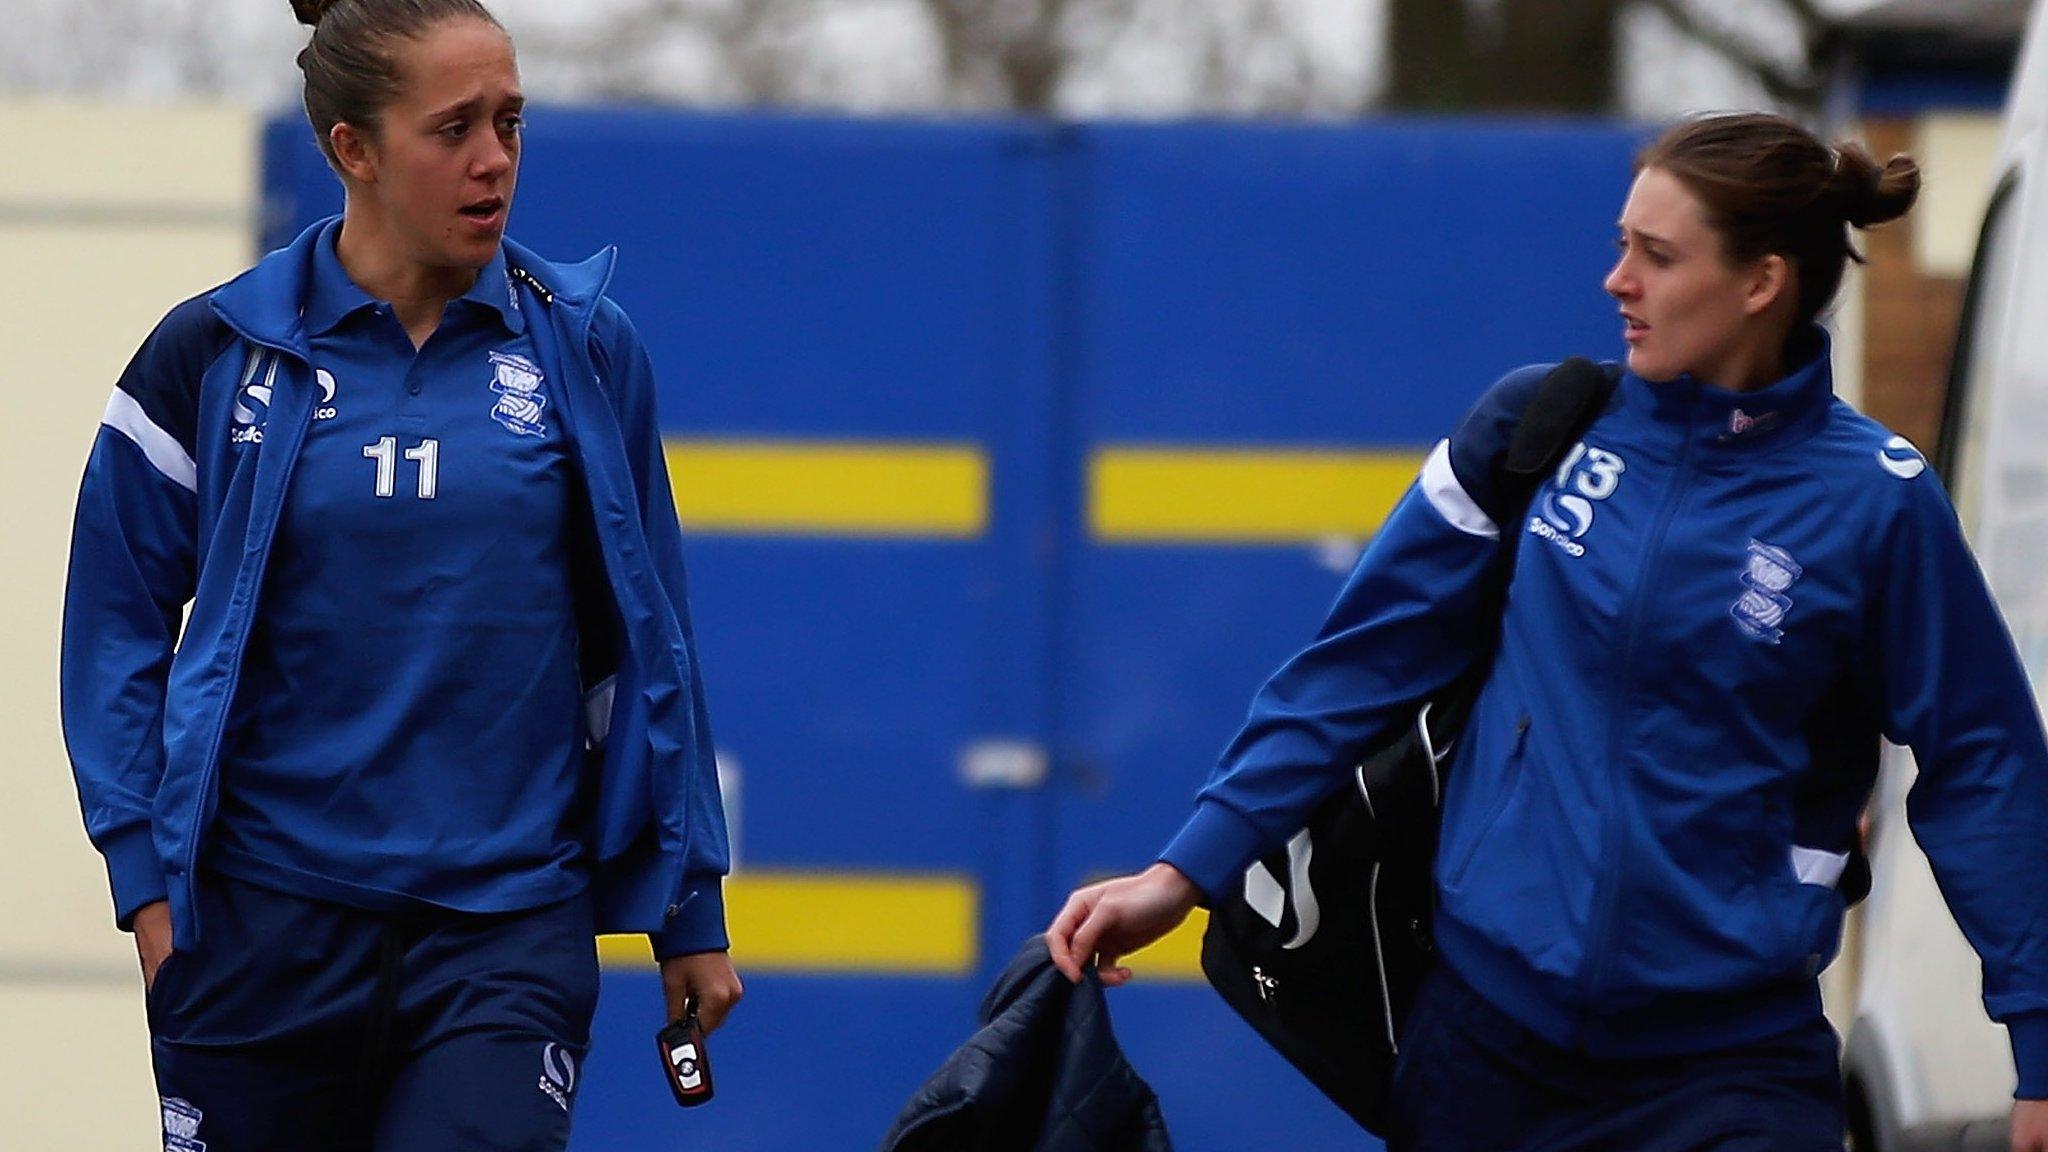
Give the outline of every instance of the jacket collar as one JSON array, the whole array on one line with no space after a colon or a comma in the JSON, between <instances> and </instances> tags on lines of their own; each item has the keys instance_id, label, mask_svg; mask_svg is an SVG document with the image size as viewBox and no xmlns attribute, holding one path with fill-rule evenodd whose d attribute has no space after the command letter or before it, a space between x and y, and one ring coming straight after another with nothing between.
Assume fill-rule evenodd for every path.
<instances>
[{"instance_id":1,"label":"jacket collar","mask_svg":"<svg viewBox=\"0 0 2048 1152\"><path fill-rule=\"evenodd\" d=\"M525 283L546 305L563 307L572 317L587 321L608 286L616 266L617 249L611 245L575 264L559 264L545 259L508 237L502 244L508 273L513 279Z\"/></svg>"},{"instance_id":2,"label":"jacket collar","mask_svg":"<svg viewBox=\"0 0 2048 1152\"><path fill-rule=\"evenodd\" d=\"M306 309L312 295L317 250L329 229L338 228L339 216L316 221L285 247L271 252L252 267L214 292L210 305L240 336L310 361ZM611 278L617 251L609 247L580 263L557 266L508 238L503 242L502 265L508 280L527 284L543 305L561 307L575 320L586 323ZM517 293L507 288L506 298L513 312L524 308Z\"/></svg>"},{"instance_id":3,"label":"jacket collar","mask_svg":"<svg viewBox=\"0 0 2048 1152\"><path fill-rule=\"evenodd\" d=\"M1792 340L1788 355L1792 365L1786 375L1759 390L1733 392L1684 374L1670 381L1649 381L1625 370L1623 377L1623 391L1645 401L1649 418L1657 425L1717 447L1738 451L1802 438L1823 423L1833 401L1830 337L1816 324Z\"/></svg>"}]
</instances>

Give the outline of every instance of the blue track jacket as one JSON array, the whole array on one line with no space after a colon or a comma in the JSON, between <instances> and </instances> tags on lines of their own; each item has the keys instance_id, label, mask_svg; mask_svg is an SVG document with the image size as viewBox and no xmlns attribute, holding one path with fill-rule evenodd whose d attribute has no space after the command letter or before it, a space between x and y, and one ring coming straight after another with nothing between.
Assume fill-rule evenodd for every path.
<instances>
[{"instance_id":1,"label":"blue track jacket","mask_svg":"<svg viewBox=\"0 0 2048 1152\"><path fill-rule=\"evenodd\" d=\"M199 938L192 879L217 799L219 760L247 637L260 609L266 561L293 466L320 396L299 315L322 222L236 279L173 309L135 355L113 394L86 469L77 510L63 625L62 716L89 835L107 860L118 923L127 928L139 907L168 897L179 943ZM591 744L593 889L600 932L649 932L661 957L726 947L721 882L728 860L726 832L688 611L681 541L655 416L652 365L626 314L604 295L616 255L611 249L576 266L555 266L507 240L516 305L538 320L527 327L587 489L601 557L578 576L594 592L577 605ZM237 446L236 397L252 364L273 375L259 440ZM486 721L498 701L454 698L440 702L449 725Z\"/></svg>"},{"instance_id":2,"label":"blue track jacket","mask_svg":"<svg viewBox=\"0 0 2048 1152\"><path fill-rule=\"evenodd\" d=\"M1870 781L1868 771L1827 770L1815 746L1860 726L1913 748L1919 767L1908 816L1960 925L1983 960L1985 1005L2011 1029L2023 1097L2048 1097L2048 747L2024 670L1941 487L1912 446L1833 397L1826 336L1816 328L1799 341L1795 372L1763 390L1738 395L1685 378L1657 384L1625 372L1608 407L1510 530L1521 534L1497 658L1454 756L1436 871L1440 954L1499 1007L1554 1044L1617 1057L1701 1051L1761 1038L1819 1012L1816 974L1837 949L1844 905L1835 888ZM1210 894L1230 891L1250 862L1295 833L1361 750L1470 664L1479 640L1480 582L1501 530L1492 466L1547 365L1509 374L1434 453L1350 576L1318 637L1267 681L1184 827L1162 855Z\"/></svg>"}]
</instances>

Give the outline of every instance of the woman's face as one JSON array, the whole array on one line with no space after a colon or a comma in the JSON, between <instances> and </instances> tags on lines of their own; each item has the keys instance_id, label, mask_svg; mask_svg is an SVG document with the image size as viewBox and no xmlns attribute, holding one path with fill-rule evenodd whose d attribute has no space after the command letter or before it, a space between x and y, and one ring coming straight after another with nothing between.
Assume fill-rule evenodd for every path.
<instances>
[{"instance_id":1,"label":"woman's face","mask_svg":"<svg viewBox=\"0 0 2048 1152\"><path fill-rule=\"evenodd\" d=\"M482 20L460 19L439 24L417 39L401 41L393 48L403 83L398 97L383 110L377 132L367 145L368 179L359 178L364 193L373 199L391 235L413 262L432 267L477 269L490 262L501 243L519 171L523 101L512 43L504 31Z\"/></svg>"},{"instance_id":2,"label":"woman's face","mask_svg":"<svg viewBox=\"0 0 2048 1152\"><path fill-rule=\"evenodd\" d=\"M1730 263L1700 201L1673 175L1652 166L1637 175L1620 217L1619 258L1603 286L1619 303L1629 349L1628 368L1645 379L1665 381L1687 372L1712 383L1741 386L1727 379L1730 366L1746 362L1773 337L1763 317L1774 299L1782 294L1785 265L1781 257L1766 257L1745 266Z\"/></svg>"}]
</instances>

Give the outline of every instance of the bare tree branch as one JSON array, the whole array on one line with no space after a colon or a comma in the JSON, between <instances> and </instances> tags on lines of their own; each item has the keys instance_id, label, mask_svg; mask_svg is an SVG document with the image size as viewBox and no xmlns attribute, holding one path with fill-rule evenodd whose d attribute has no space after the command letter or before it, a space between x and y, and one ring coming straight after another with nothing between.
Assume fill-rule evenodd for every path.
<instances>
[{"instance_id":1,"label":"bare tree branch","mask_svg":"<svg viewBox=\"0 0 2048 1152\"><path fill-rule=\"evenodd\" d=\"M1811 0L1781 0L1786 9L1797 19L1809 43L1828 36L1837 30L1836 20L1825 13Z\"/></svg>"},{"instance_id":2,"label":"bare tree branch","mask_svg":"<svg viewBox=\"0 0 2048 1152\"><path fill-rule=\"evenodd\" d=\"M1658 13L1688 37L1753 75L1774 99L1805 109L1817 108L1823 96L1825 87L1813 70L1796 72L1765 56L1754 43L1748 41L1727 28L1702 19L1685 0L1637 0L1647 8ZM1808 0L1780 0L1800 20L1810 46L1832 29L1832 25Z\"/></svg>"},{"instance_id":3,"label":"bare tree branch","mask_svg":"<svg viewBox=\"0 0 2048 1152\"><path fill-rule=\"evenodd\" d=\"M661 52L680 41L700 40L717 63L730 98L742 103L770 104L788 101L805 69L789 45L793 28L800 23L808 6L802 0L641 0L632 4L614 4L604 19L561 31L528 33L522 37L522 52L526 57L565 67L579 76L578 89L601 98L643 99L675 95L674 83L658 73Z\"/></svg>"},{"instance_id":4,"label":"bare tree branch","mask_svg":"<svg viewBox=\"0 0 2048 1152\"><path fill-rule=\"evenodd\" d=\"M972 107L998 107L1034 113L1053 112L1060 84L1085 52L1072 33L1072 18L1084 3L1091 17L1117 25L1130 19L1138 0L1012 0L922 0L921 4L940 43L947 90L955 102Z\"/></svg>"},{"instance_id":5,"label":"bare tree branch","mask_svg":"<svg viewBox=\"0 0 2048 1152\"><path fill-rule=\"evenodd\" d=\"M1036 114L1357 113L1382 85L1365 71L1371 51L1365 0L583 0L572 6L541 0L495 0L518 31L522 60L550 97L933 110L1002 109ZM1605 109L1613 51L1612 13L1624 5L1647 4L1679 28L1762 77L1775 93L1811 100L1833 41L1817 0L1778 0L1807 33L1809 70L1767 60L1703 0L1485 0L1443 0L1382 0L1395 15L1387 100L1420 107ZM28 14L25 35L0 47L0 89L231 94L272 104L297 85L286 42L304 43L283 6L257 8L204 0L10 0L16 25ZM1348 5L1357 5L1357 33L1331 31Z\"/></svg>"},{"instance_id":6,"label":"bare tree branch","mask_svg":"<svg viewBox=\"0 0 2048 1152\"><path fill-rule=\"evenodd\" d=\"M1237 93L1238 109L1298 113L1314 106L1318 75L1307 44L1289 24L1278 0L1242 0L1242 6L1233 11L1239 20L1226 20L1223 10L1211 8L1202 35L1205 42L1200 71L1200 91L1215 94Z\"/></svg>"},{"instance_id":7,"label":"bare tree branch","mask_svg":"<svg viewBox=\"0 0 2048 1152\"><path fill-rule=\"evenodd\" d=\"M1383 98L1392 107L1415 110L1514 110L1601 113L1612 108L1617 16L1623 0L1494 0L1485 11L1444 0L1390 0L1390 78Z\"/></svg>"}]
</instances>

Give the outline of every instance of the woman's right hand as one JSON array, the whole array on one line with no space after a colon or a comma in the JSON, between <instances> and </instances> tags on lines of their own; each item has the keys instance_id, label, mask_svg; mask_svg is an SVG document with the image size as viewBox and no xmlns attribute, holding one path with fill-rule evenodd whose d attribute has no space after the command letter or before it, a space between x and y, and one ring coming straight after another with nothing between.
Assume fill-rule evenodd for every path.
<instances>
[{"instance_id":1,"label":"woman's right hand","mask_svg":"<svg viewBox=\"0 0 2048 1152\"><path fill-rule=\"evenodd\" d=\"M158 971L173 949L173 935L169 907L165 900L146 905L137 912L133 921L134 936L147 992L153 985Z\"/></svg>"},{"instance_id":2,"label":"woman's right hand","mask_svg":"<svg viewBox=\"0 0 2048 1152\"><path fill-rule=\"evenodd\" d=\"M1094 964L1105 986L1119 986L1130 980L1131 972L1117 963L1122 957L1150 945L1180 925L1201 900L1201 891L1187 876L1171 865L1160 861L1141 873L1106 880L1074 891L1045 933L1053 964L1071 981L1080 983L1085 965Z\"/></svg>"}]
</instances>

